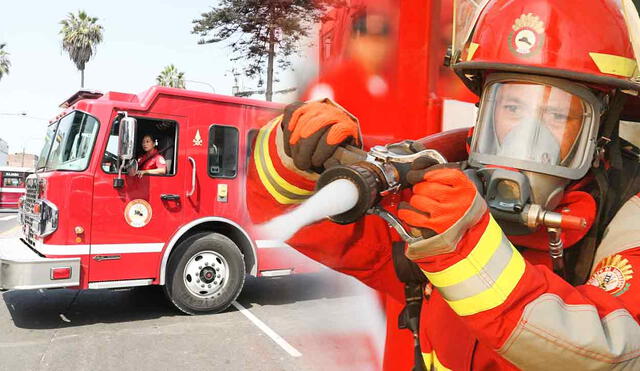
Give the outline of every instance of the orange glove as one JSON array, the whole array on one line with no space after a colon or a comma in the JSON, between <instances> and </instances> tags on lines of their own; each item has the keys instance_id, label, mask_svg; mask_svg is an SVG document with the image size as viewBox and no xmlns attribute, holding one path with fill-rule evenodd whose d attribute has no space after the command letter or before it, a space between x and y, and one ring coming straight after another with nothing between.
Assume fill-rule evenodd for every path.
<instances>
[{"instance_id":1,"label":"orange glove","mask_svg":"<svg viewBox=\"0 0 640 371\"><path fill-rule=\"evenodd\" d=\"M358 123L345 112L339 108L329 103L318 102L303 104L293 104L286 107L283 118L282 125L284 136L284 149L286 154L292 158L296 167L302 170L322 170L324 162L331 157L339 145L344 144L361 145Z\"/></svg>"},{"instance_id":2,"label":"orange glove","mask_svg":"<svg viewBox=\"0 0 640 371\"><path fill-rule=\"evenodd\" d=\"M466 214L474 201L477 192L474 185L463 172L456 168L444 168L440 167L423 170L413 170L408 175L408 179L413 182L420 181L412 187L413 193L408 203L402 202L398 209L398 216L409 225L421 232L422 236L426 239L446 231Z\"/></svg>"}]
</instances>

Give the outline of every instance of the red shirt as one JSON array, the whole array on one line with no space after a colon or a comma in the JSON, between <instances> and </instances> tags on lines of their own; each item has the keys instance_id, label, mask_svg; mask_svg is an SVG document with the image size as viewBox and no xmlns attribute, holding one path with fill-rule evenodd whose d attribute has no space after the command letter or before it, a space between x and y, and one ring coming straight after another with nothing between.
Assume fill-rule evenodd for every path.
<instances>
[{"instance_id":1,"label":"red shirt","mask_svg":"<svg viewBox=\"0 0 640 371\"><path fill-rule=\"evenodd\" d=\"M148 152L142 155L137 159L138 165L139 170L162 169L166 169L166 162L163 156L159 154L157 149L153 148L150 152Z\"/></svg>"}]
</instances>

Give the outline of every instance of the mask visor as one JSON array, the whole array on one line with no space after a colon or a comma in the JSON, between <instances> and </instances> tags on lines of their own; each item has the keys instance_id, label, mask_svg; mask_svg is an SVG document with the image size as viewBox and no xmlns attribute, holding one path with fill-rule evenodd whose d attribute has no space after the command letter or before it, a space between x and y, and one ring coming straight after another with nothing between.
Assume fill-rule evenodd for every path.
<instances>
[{"instance_id":1,"label":"mask visor","mask_svg":"<svg viewBox=\"0 0 640 371\"><path fill-rule=\"evenodd\" d=\"M483 96L478 124L475 129L470 158L472 162L494 165L505 166L573 179L583 176L588 168L595 134L597 130L593 117L595 98L586 88L570 90L549 84L530 81L497 81L488 83Z\"/></svg>"}]
</instances>

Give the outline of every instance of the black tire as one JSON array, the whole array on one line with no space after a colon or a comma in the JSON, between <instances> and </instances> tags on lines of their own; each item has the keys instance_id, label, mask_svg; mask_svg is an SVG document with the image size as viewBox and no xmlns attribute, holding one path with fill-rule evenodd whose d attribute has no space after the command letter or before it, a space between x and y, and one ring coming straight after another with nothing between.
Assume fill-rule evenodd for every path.
<instances>
[{"instance_id":1,"label":"black tire","mask_svg":"<svg viewBox=\"0 0 640 371\"><path fill-rule=\"evenodd\" d=\"M188 314L218 313L228 308L241 292L245 278L245 266L243 256L240 250L232 240L223 235L216 233L200 233L189 237L179 245L168 260L166 285L164 286L165 292L170 301L181 311Z\"/></svg>"}]
</instances>

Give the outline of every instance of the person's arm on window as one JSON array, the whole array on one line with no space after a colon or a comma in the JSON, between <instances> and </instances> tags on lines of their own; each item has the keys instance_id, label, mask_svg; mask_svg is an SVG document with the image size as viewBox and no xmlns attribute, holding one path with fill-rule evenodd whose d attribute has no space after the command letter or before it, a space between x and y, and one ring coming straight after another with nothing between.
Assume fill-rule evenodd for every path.
<instances>
[{"instance_id":1,"label":"person's arm on window","mask_svg":"<svg viewBox=\"0 0 640 371\"><path fill-rule=\"evenodd\" d=\"M166 162L163 156L157 155L147 162L145 165L148 163L152 169L139 170L136 174L140 177L145 174L150 175L164 175L167 173L167 169Z\"/></svg>"},{"instance_id":2,"label":"person's arm on window","mask_svg":"<svg viewBox=\"0 0 640 371\"><path fill-rule=\"evenodd\" d=\"M137 173L137 174L140 178L142 175L165 175L166 173L166 167L162 167L164 168L149 169L147 170L139 170Z\"/></svg>"}]
</instances>

